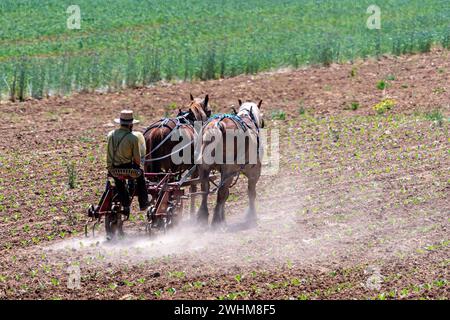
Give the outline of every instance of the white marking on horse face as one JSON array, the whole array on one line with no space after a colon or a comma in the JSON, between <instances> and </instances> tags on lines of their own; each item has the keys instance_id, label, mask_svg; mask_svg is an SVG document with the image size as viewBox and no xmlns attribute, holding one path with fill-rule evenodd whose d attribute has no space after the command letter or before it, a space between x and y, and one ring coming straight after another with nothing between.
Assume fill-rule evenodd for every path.
<instances>
[{"instance_id":1,"label":"white marking on horse face","mask_svg":"<svg viewBox=\"0 0 450 320\"><path fill-rule=\"evenodd\" d=\"M239 109L238 116L246 114L249 114L247 115L253 114L254 117L257 123L258 127L261 127L262 123L262 116L261 112L256 103L250 102L246 102L241 105Z\"/></svg>"}]
</instances>

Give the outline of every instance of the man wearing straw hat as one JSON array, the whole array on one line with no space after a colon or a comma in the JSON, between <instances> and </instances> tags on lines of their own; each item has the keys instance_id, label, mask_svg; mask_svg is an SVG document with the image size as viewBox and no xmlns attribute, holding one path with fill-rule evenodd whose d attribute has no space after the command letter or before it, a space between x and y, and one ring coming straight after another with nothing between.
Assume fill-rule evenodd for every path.
<instances>
[{"instance_id":1,"label":"man wearing straw hat","mask_svg":"<svg viewBox=\"0 0 450 320\"><path fill-rule=\"evenodd\" d=\"M141 153L139 139L136 135L133 134L133 125L140 122L134 119L132 110L123 110L120 114L120 118L113 120L121 126L119 128L110 132L108 135L107 150L107 168L110 173L114 169L137 169L142 172L136 180L137 184L136 188L140 209L143 211L147 209L149 205L148 192L147 194L146 184L143 172L141 168ZM124 213L129 215L130 209L130 199L127 190L123 181L114 177L116 187L121 198L121 202L124 208Z\"/></svg>"}]
</instances>

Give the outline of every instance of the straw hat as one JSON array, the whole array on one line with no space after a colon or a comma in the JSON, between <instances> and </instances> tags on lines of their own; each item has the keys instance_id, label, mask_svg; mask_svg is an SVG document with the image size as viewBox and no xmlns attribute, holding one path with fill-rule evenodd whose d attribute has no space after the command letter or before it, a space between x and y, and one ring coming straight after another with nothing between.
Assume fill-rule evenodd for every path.
<instances>
[{"instance_id":1,"label":"straw hat","mask_svg":"<svg viewBox=\"0 0 450 320\"><path fill-rule=\"evenodd\" d=\"M121 124L121 125L125 125L136 124L140 122L138 120L134 120L133 113L133 111L131 110L122 110L120 114L120 118L114 120L115 122Z\"/></svg>"}]
</instances>

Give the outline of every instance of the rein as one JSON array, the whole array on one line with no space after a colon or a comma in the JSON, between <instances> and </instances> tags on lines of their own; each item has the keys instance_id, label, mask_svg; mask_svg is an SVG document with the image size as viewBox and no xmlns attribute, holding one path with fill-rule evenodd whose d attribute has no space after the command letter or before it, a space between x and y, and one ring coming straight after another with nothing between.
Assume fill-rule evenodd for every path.
<instances>
[{"instance_id":1,"label":"rein","mask_svg":"<svg viewBox=\"0 0 450 320\"><path fill-rule=\"evenodd\" d=\"M162 119L151 125L145 130L144 135L154 128L158 128L165 127L171 129L170 133L152 150L144 156L146 157L152 154L162 146L166 142L171 138L175 131L177 129L183 125L188 125L192 127L192 125L187 118L189 112L185 112L184 114L175 118L175 120L166 118ZM158 158L149 159L145 159L144 162L148 163L161 160L168 158L190 146L195 141L191 141L190 143L176 150L171 153ZM170 121L175 122L175 126L173 129L166 124Z\"/></svg>"},{"instance_id":2,"label":"rein","mask_svg":"<svg viewBox=\"0 0 450 320\"><path fill-rule=\"evenodd\" d=\"M171 153L164 156L157 158L147 159L144 161L148 163L152 162L162 160L172 156L173 155L178 153L191 145L194 141L191 141L191 142L184 146L176 150Z\"/></svg>"}]
</instances>

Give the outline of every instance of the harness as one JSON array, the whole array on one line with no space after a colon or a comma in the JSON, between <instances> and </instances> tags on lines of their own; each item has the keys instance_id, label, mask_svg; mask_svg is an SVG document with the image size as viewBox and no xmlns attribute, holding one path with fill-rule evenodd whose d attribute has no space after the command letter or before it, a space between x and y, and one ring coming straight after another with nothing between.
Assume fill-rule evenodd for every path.
<instances>
[{"instance_id":1,"label":"harness","mask_svg":"<svg viewBox=\"0 0 450 320\"><path fill-rule=\"evenodd\" d=\"M259 158L260 144L260 137L259 135L260 129L257 122L255 117L254 117L252 107L251 108L249 114L248 112L248 117L250 118L254 125L256 129L257 145L257 155ZM249 125L246 122L247 126Z\"/></svg>"},{"instance_id":2,"label":"harness","mask_svg":"<svg viewBox=\"0 0 450 320\"><path fill-rule=\"evenodd\" d=\"M168 118L163 118L146 128L143 132L144 136L152 129L165 127L171 130L169 134L152 150L145 155L145 157L150 156L170 139L176 130L183 125L187 125L192 126L190 122L187 118L189 112L185 112L184 114L179 116L174 119ZM167 155L158 158L146 159L145 162L152 162L162 160L172 156L173 155L178 153L193 143L191 140L191 143L178 149ZM167 124L172 121L175 125L173 129Z\"/></svg>"},{"instance_id":3,"label":"harness","mask_svg":"<svg viewBox=\"0 0 450 320\"><path fill-rule=\"evenodd\" d=\"M249 115L254 124L256 128L258 133L259 133L260 128L259 127L255 117L254 116L253 111L253 107L251 107L251 111L250 109Z\"/></svg>"},{"instance_id":4,"label":"harness","mask_svg":"<svg viewBox=\"0 0 450 320\"><path fill-rule=\"evenodd\" d=\"M217 114L213 116L207 121L207 122L204 127L214 120L219 120L216 124L217 127L219 127L221 121L225 119L229 119L231 120L236 124L245 132L249 129L254 130L242 117L236 114ZM253 123L256 129L257 147L257 155L259 158L260 140L259 133L260 129L253 114L252 109L248 114L248 116Z\"/></svg>"},{"instance_id":5,"label":"harness","mask_svg":"<svg viewBox=\"0 0 450 320\"><path fill-rule=\"evenodd\" d=\"M205 126L209 124L211 122L215 120L219 120L218 121L215 126L219 126L220 122L225 119L229 119L231 120L240 127L245 132L250 128L247 123L244 122L242 118L234 114L217 114L213 116L206 122Z\"/></svg>"}]
</instances>

